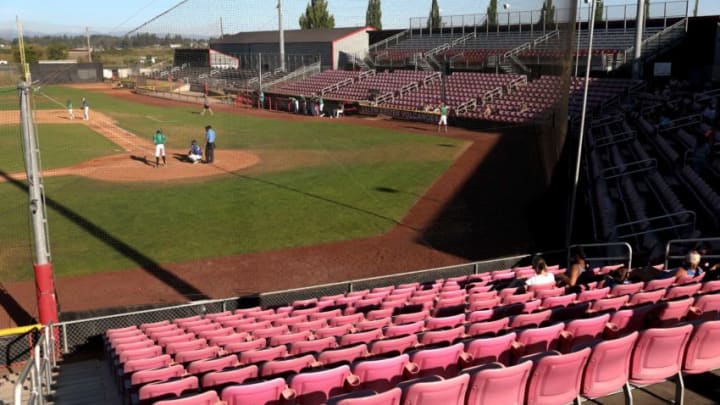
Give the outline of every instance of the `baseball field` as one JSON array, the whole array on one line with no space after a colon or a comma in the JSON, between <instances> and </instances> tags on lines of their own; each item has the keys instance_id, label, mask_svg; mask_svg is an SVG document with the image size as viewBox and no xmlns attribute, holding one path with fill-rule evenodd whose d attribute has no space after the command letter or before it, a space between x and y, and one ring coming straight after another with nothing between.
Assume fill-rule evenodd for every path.
<instances>
[{"instance_id":1,"label":"baseball field","mask_svg":"<svg viewBox=\"0 0 720 405\"><path fill-rule=\"evenodd\" d=\"M37 89L33 92L45 179L52 253L56 277L122 270L143 266L138 257L157 263L172 263L356 239L385 233L397 225L413 204L469 144L461 140L358 125L341 120L319 119L290 120L217 110L213 116L201 116L195 105L156 105L137 103L114 95L111 91L52 86ZM0 127L0 146L6 156L0 163L0 213L4 223L0 230L0 278L4 283L31 279L31 252L19 125L14 122L18 103L16 92L6 91L0 99L0 114L8 117ZM181 160L193 138L203 143L204 125L212 125L218 133L218 152L241 151L248 162L238 171L230 161L237 156L219 154L214 171ZM156 169L150 137L160 127L168 137L168 167ZM131 143L125 144L106 134L109 124L94 128L100 115L125 132ZM83 95L91 102L90 121L83 121L78 106ZM63 107L68 99L75 100L75 120L69 120Z\"/></svg>"}]
</instances>

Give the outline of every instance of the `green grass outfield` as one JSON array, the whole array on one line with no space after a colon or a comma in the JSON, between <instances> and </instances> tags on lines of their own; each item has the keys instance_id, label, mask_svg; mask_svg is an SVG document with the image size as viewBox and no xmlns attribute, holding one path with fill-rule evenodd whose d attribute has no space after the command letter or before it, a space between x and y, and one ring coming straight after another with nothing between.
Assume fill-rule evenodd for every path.
<instances>
[{"instance_id":1,"label":"green grass outfield","mask_svg":"<svg viewBox=\"0 0 720 405\"><path fill-rule=\"evenodd\" d=\"M58 100L87 96L93 109L112 115L125 129L149 136L159 126L170 136L169 147L185 148L192 138L202 139L204 124L211 124L218 130L218 148L238 148L256 150L262 160L258 165L238 173L210 179L161 183L112 183L71 176L45 178L52 252L57 275L82 274L137 267L143 262L167 263L270 250L371 236L390 230L463 149L464 142L446 138L405 133L346 124L341 121L296 122L218 113L213 117L199 117L197 108L162 108L130 103L101 94L60 87L48 87L35 94L39 108L58 108L46 95ZM26 195L18 184L0 184L0 214L5 222L0 230L0 281L27 280L32 277ZM92 145L77 159L64 144L41 139L46 167L51 156L67 154L77 160L113 153L99 134L82 134ZM0 142L13 142L3 138L17 135L6 125L0 127ZM56 131L55 125L40 129L42 138L51 138Z\"/></svg>"}]
</instances>

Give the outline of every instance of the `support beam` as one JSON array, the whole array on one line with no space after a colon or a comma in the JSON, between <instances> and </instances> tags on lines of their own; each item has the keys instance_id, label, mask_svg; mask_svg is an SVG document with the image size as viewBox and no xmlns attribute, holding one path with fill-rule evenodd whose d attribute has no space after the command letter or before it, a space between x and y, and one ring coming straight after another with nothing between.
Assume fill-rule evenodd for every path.
<instances>
[{"instance_id":1,"label":"support beam","mask_svg":"<svg viewBox=\"0 0 720 405\"><path fill-rule=\"evenodd\" d=\"M645 24L645 0L637 0L636 28L635 39L634 53L633 57L632 74L633 79L637 80L641 78L642 72L642 63L641 59L642 51L642 41Z\"/></svg>"}]
</instances>

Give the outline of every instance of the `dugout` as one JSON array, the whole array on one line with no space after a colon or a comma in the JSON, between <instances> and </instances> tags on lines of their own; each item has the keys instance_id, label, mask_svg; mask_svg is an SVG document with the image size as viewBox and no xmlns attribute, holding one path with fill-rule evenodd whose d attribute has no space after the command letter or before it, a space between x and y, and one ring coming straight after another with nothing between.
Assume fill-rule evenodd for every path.
<instances>
[{"instance_id":1,"label":"dugout","mask_svg":"<svg viewBox=\"0 0 720 405\"><path fill-rule=\"evenodd\" d=\"M288 30L284 31L285 39L285 55L318 55L323 69L336 69L347 64L352 56L364 57L368 53L369 37L369 31L374 31L373 27L351 27L347 28L300 30ZM221 39L210 42L210 49L229 55L266 54L277 54L279 50L279 38L278 31L259 31L257 32L243 32L232 35L226 35Z\"/></svg>"}]
</instances>

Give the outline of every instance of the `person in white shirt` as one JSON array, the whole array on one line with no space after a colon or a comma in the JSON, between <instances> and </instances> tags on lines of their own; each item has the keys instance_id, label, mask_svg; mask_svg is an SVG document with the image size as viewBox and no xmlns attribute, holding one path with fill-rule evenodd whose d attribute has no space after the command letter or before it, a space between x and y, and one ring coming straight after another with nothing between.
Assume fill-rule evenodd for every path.
<instances>
[{"instance_id":1,"label":"person in white shirt","mask_svg":"<svg viewBox=\"0 0 720 405\"><path fill-rule=\"evenodd\" d=\"M526 286L545 284L555 284L555 279L554 274L547 271L547 265L545 261L542 257L537 257L533 262L533 266L535 271L535 275L527 279L525 283Z\"/></svg>"}]
</instances>

